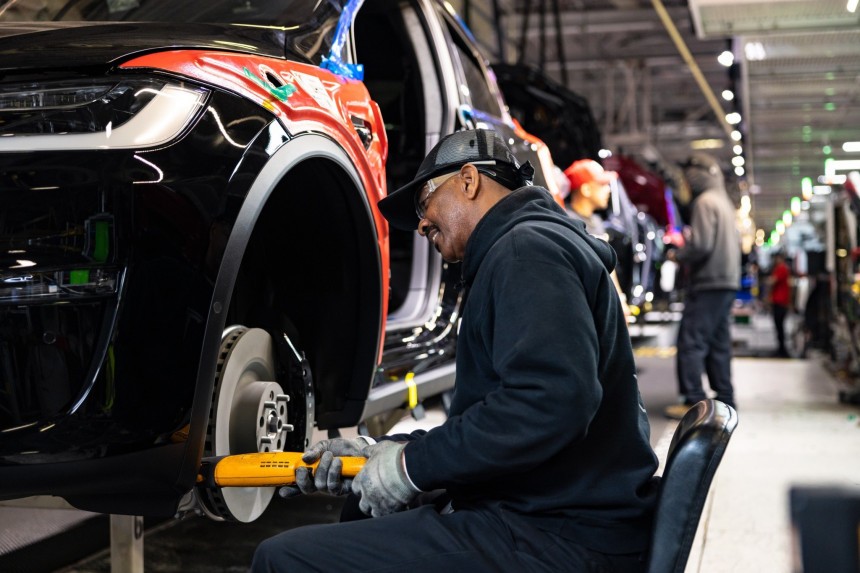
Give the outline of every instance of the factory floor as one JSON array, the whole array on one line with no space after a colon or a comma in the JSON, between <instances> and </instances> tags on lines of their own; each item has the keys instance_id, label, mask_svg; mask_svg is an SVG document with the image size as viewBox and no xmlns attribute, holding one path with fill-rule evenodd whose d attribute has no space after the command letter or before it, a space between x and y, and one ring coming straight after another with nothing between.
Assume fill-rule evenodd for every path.
<instances>
[{"instance_id":1,"label":"factory floor","mask_svg":"<svg viewBox=\"0 0 860 573\"><path fill-rule=\"evenodd\" d=\"M760 316L733 326L736 351L732 366L740 420L711 488L686 571L701 573L787 573L795 571L788 491L795 486L837 486L860 489L860 406L844 398L857 390L834 377L824 356L812 353L803 359L768 358L776 344L768 318ZM145 571L162 573L245 572L258 542L283 530L311 523L337 521L341 499L317 495L288 500L276 499L259 520L249 524L219 523L196 517L145 523L144 548ZM0 571L11 572L107 573L112 570L107 518L73 510L16 506L8 503L0 507ZM662 416L663 408L677 401L674 371L674 337L677 324L657 324L633 328L641 392L651 421L652 444L663 463L676 423ZM398 425L397 430L433 426L445 420L441 408L435 405L419 421L406 416ZM66 563L54 563L48 556L70 555ZM67 551L69 544L78 549L78 554Z\"/></svg>"}]
</instances>

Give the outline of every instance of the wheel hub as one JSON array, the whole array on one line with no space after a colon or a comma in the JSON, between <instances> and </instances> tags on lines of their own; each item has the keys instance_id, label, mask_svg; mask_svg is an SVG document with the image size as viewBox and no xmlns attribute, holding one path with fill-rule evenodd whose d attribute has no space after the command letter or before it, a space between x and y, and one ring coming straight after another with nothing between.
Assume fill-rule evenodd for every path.
<instances>
[{"instance_id":1,"label":"wheel hub","mask_svg":"<svg viewBox=\"0 0 860 573\"><path fill-rule=\"evenodd\" d=\"M287 403L290 397L285 394L278 383L271 381L257 381L249 383L237 392L237 398L234 403L234 414L230 429L230 447L240 453L255 452L283 451L287 433L294 428L287 422Z\"/></svg>"},{"instance_id":2,"label":"wheel hub","mask_svg":"<svg viewBox=\"0 0 860 573\"><path fill-rule=\"evenodd\" d=\"M230 327L224 334L218 360L213 401L204 456L221 456L245 453L282 451L287 441L287 434L294 429L287 421L289 397L275 379L275 360L272 339L267 331L258 328ZM206 514L213 518L250 522L258 518L266 508L274 495L275 487L230 487L198 491Z\"/></svg>"}]
</instances>

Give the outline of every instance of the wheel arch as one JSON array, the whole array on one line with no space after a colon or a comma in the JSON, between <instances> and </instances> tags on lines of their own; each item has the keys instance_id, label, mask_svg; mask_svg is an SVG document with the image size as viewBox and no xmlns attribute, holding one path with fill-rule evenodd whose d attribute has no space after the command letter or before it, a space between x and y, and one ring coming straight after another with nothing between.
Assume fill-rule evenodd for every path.
<instances>
[{"instance_id":1,"label":"wheel arch","mask_svg":"<svg viewBox=\"0 0 860 573\"><path fill-rule=\"evenodd\" d=\"M383 300L382 263L373 213L358 172L346 152L330 138L314 133L295 137L275 152L252 184L229 235L217 277L207 319L195 393L188 446L196 449L185 457L190 466L179 478L189 477L189 489L197 470L205 437L221 335L229 320L253 320L251 310L236 307L233 295L248 271L266 270L266 279L275 285L274 294L299 331L301 349L307 351L314 377L318 424L323 428L358 424L377 362L383 326Z\"/></svg>"}]
</instances>

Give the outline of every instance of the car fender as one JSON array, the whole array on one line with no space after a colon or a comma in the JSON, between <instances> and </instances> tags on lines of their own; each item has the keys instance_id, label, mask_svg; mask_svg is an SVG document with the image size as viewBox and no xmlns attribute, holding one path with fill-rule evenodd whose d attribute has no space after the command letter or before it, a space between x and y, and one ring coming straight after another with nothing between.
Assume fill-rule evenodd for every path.
<instances>
[{"instance_id":1,"label":"car fender","mask_svg":"<svg viewBox=\"0 0 860 573\"><path fill-rule=\"evenodd\" d=\"M386 264L388 259L388 226L375 204L387 193L385 171L388 143L380 111L362 82L342 77L318 67L291 61L242 54L201 50L175 50L149 54L132 59L120 65L122 69L154 69L191 78L203 83L232 91L257 104L276 116L291 137L304 133L322 133L339 143L357 169L361 186L372 206L371 211L377 230L379 249ZM363 141L360 132L363 128L370 138ZM387 268L384 277L387 282Z\"/></svg>"},{"instance_id":2,"label":"car fender","mask_svg":"<svg viewBox=\"0 0 860 573\"><path fill-rule=\"evenodd\" d=\"M197 470L197 465L205 438L206 422L208 418L215 376L215 369L222 333L226 325L226 312L229 306L241 263L256 223L266 205L266 201L281 181L288 176L291 169L308 159L322 158L332 162L344 171L357 189L363 189L362 181L357 169L343 148L329 138L321 134L309 133L294 138L283 145L274 153L255 179L246 196L228 239L219 269L207 318L191 417L191 428L188 438L188 447L194 449L186 453L184 466L180 474L180 483L190 488ZM380 271L381 299L387 292L387 263L380 255L377 261ZM382 346L384 313L379 314L375 335L378 347ZM360 194L370 220L373 211L366 195ZM368 371L368 388L373 373Z\"/></svg>"}]
</instances>

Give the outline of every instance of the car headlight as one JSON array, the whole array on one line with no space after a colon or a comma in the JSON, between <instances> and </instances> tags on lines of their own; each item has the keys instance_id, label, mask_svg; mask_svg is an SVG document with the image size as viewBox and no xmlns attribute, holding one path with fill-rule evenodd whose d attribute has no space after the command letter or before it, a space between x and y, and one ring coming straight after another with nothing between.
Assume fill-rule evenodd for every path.
<instances>
[{"instance_id":1,"label":"car headlight","mask_svg":"<svg viewBox=\"0 0 860 573\"><path fill-rule=\"evenodd\" d=\"M0 86L0 152L99 149L140 149L165 145L178 137L196 117L206 101L208 90L171 81L148 78L120 78L83 81L58 81Z\"/></svg>"}]
</instances>

